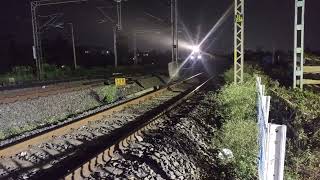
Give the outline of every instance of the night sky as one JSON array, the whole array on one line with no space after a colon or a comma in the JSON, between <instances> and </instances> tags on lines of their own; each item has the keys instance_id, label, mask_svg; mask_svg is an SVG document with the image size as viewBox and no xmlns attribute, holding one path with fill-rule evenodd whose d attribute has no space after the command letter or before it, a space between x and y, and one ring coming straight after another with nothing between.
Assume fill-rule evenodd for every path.
<instances>
[{"instance_id":1,"label":"night sky","mask_svg":"<svg viewBox=\"0 0 320 180\"><path fill-rule=\"evenodd\" d=\"M269 50L273 48L285 50L291 50L293 46L294 0L246 0L245 29L246 49L262 49ZM110 17L115 18L116 12L115 5L112 1L104 0L89 0L89 2L78 3L40 8L39 15L43 16L56 13L64 13L63 17L58 20L62 22L73 22L75 27L76 37L76 41L78 45L90 45L97 46L112 47L112 27L111 23L100 24L97 22L103 18L102 14L95 8L102 6L107 7L106 12ZM169 26L166 24L170 18L170 8L167 0L129 0L123 4L123 22L126 31L131 32L133 28L148 29L160 28L163 34L149 34L139 38L139 48L169 49L170 35ZM232 0L179 0L180 20L184 23L186 28L190 33L195 40L199 31L199 39L203 38L220 17L232 3ZM9 39L13 39L19 44L32 45L32 33L30 9L30 1L24 0L11 0L9 1L3 1L0 10L0 18L1 28L0 41L2 48L5 48ZM306 37L305 42L307 47L314 50L320 50L320 25L319 21L320 15L320 0L306 0ZM208 40L207 44L211 44L210 48L219 51L231 51L233 44L233 17L232 13L223 24ZM58 33L68 37L67 30L48 29L43 35L49 39L53 39ZM147 15L148 13L158 18L158 20Z\"/></svg>"}]
</instances>

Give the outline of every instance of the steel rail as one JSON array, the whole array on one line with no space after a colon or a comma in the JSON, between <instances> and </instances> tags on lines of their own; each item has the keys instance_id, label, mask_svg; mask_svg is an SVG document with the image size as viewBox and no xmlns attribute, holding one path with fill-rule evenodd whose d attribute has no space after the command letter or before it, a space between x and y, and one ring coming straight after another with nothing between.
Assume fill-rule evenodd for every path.
<instances>
[{"instance_id":1,"label":"steel rail","mask_svg":"<svg viewBox=\"0 0 320 180\"><path fill-rule=\"evenodd\" d=\"M144 101L157 96L168 90L168 89L176 87L192 79L200 77L203 74L199 73L187 79L182 81L175 84L169 85L168 86L150 93L143 96L132 99L115 106L87 116L83 118L67 123L62 126L58 126L52 129L34 135L6 145L0 148L0 158L8 158L27 150L29 147L46 142L53 139L54 137L61 136L67 134L73 130L89 124L91 122L97 121L107 116L111 115L124 109L131 105L134 105L142 103Z\"/></svg>"},{"instance_id":2,"label":"steel rail","mask_svg":"<svg viewBox=\"0 0 320 180\"><path fill-rule=\"evenodd\" d=\"M202 88L208 84L214 77L211 77L193 89L170 100L161 108L143 115L136 121L119 130L118 134L113 137L108 137L108 139L100 140L98 142L106 142L103 148L98 148L98 150L92 150L97 152L96 153L88 152L82 152L85 158L81 158L81 155L76 154L74 157L61 164L53 170L52 169L38 177L35 179L61 179L70 180L83 179L89 176L91 172L95 170L97 166L105 163L111 160L114 155L114 151L117 149L122 149L128 147L130 142L136 141L140 139L143 134L142 132L151 129L157 121L162 116L173 109L200 90Z\"/></svg>"}]
</instances>

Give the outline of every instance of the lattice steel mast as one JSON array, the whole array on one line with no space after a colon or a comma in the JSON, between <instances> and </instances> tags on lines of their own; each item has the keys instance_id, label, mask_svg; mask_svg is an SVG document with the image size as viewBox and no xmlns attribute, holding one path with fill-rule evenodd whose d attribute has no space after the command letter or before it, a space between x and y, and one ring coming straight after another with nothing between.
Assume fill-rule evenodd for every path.
<instances>
[{"instance_id":1,"label":"lattice steel mast","mask_svg":"<svg viewBox=\"0 0 320 180\"><path fill-rule=\"evenodd\" d=\"M243 77L244 57L244 0L235 0L235 5L234 3L235 10L234 19L234 82L237 83L242 83L243 81Z\"/></svg>"},{"instance_id":2,"label":"lattice steel mast","mask_svg":"<svg viewBox=\"0 0 320 180\"><path fill-rule=\"evenodd\" d=\"M304 20L305 4L305 0L295 0L295 13L294 34L294 60L293 81L293 87L295 88L300 87L300 89L303 89L303 84L304 84L303 80L304 68Z\"/></svg>"}]
</instances>

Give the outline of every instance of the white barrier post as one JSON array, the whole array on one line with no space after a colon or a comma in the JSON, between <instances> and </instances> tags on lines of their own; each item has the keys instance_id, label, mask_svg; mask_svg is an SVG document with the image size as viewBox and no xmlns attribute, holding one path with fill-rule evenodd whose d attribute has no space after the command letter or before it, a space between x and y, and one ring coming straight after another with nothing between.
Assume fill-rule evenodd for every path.
<instances>
[{"instance_id":1,"label":"white barrier post","mask_svg":"<svg viewBox=\"0 0 320 180\"><path fill-rule=\"evenodd\" d=\"M268 122L270 107L270 96L265 96L265 86L261 84L261 78L257 76L257 91L258 95L257 102L258 114L259 136L259 168L258 166L259 174L259 180L283 180L284 163L285 155L286 131L286 125L280 125L269 123Z\"/></svg>"}]
</instances>

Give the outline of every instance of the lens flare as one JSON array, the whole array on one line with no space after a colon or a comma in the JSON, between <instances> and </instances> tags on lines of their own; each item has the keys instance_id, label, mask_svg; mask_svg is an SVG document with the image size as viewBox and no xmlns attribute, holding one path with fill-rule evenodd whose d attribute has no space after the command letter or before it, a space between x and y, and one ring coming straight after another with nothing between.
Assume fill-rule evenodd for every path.
<instances>
[{"instance_id":1,"label":"lens flare","mask_svg":"<svg viewBox=\"0 0 320 180\"><path fill-rule=\"evenodd\" d=\"M231 13L234 6L234 2L225 12L220 18L217 22L211 29L198 45L196 46L192 45L192 46L186 44L185 43L183 47L187 47L185 48L190 49L193 51L189 55L182 63L178 68L175 73L174 75L175 77L182 68L188 61L189 60L193 57L194 51L194 50L197 50L197 48L195 49L193 48L196 47L198 47L199 51L200 51L200 48L209 37L223 24L232 13Z\"/></svg>"},{"instance_id":2,"label":"lens flare","mask_svg":"<svg viewBox=\"0 0 320 180\"><path fill-rule=\"evenodd\" d=\"M200 47L198 46L192 46L192 51L195 53L199 53L200 51Z\"/></svg>"}]
</instances>

